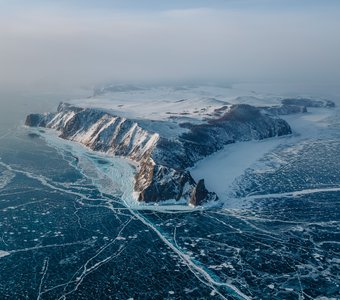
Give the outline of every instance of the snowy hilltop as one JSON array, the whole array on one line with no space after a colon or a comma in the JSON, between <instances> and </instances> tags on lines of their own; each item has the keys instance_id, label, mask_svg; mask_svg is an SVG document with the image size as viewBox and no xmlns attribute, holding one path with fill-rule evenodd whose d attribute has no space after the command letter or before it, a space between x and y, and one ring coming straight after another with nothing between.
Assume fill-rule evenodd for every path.
<instances>
[{"instance_id":1,"label":"snowy hilltop","mask_svg":"<svg viewBox=\"0 0 340 300\"><path fill-rule=\"evenodd\" d=\"M330 106L329 102L307 100L303 98L283 99L270 97L261 101L250 93L242 97L235 95L224 96L225 87L183 87L179 88L165 87L152 88L129 86L109 86L105 88L97 89L93 97L73 100L68 103L61 103L56 112L43 114L31 114L27 116L26 125L34 127L44 127L57 130L61 138L81 143L92 150L127 158L136 163L136 171L134 188L136 200L147 203L174 200L188 203L195 206L217 199L217 194L206 189L204 179L195 181L188 170L197 162L221 149L226 145L241 141L259 140L271 137L286 135L292 133L289 124L278 115L305 112L306 106L317 105Z\"/></svg>"}]
</instances>

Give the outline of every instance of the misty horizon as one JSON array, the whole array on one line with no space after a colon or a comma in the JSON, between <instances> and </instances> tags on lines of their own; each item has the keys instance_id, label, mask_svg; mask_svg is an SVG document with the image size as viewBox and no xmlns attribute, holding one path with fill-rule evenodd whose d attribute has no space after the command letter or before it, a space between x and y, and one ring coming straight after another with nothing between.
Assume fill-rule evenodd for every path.
<instances>
[{"instance_id":1,"label":"misty horizon","mask_svg":"<svg viewBox=\"0 0 340 300\"><path fill-rule=\"evenodd\" d=\"M206 1L185 1L186 5L176 0L171 5L159 4L153 1L142 1L143 5L135 5L128 1L99 1L96 6L87 2L74 1L71 5L65 1L30 1L29 5L19 1L7 2L1 0L0 40L1 44L0 59L0 88L24 87L29 89L42 88L76 88L82 86L94 86L109 82L120 82L217 81L233 82L248 81L281 82L335 83L340 80L340 39L337 31L340 26L340 4L333 1L302 1L298 4L294 1L214 1L210 4Z\"/></svg>"}]
</instances>

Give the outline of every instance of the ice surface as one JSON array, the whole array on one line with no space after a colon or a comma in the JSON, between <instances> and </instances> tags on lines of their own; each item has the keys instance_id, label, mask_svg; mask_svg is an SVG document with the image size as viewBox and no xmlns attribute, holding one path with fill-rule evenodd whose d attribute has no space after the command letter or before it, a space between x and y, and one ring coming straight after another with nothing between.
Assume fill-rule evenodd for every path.
<instances>
[{"instance_id":1,"label":"ice surface","mask_svg":"<svg viewBox=\"0 0 340 300\"><path fill-rule=\"evenodd\" d=\"M197 181L204 177L206 186L208 190L216 192L220 199L225 199L231 188L231 186L235 179L243 174L246 169L261 158L265 154L276 147L283 142L281 138L272 138L264 140L244 142L240 142L228 145L220 151L198 162L190 171L194 179Z\"/></svg>"},{"instance_id":2,"label":"ice surface","mask_svg":"<svg viewBox=\"0 0 340 300\"><path fill-rule=\"evenodd\" d=\"M186 202L179 202L174 199L157 203L152 203L148 204L142 203L136 200L134 190L134 179L137 165L132 161L128 159L107 154L91 150L81 144L59 138L54 130L50 130L46 129L44 133L37 131L46 141L48 145L56 149L64 156L66 152L70 152L73 156L77 158L77 164L76 168L85 176L90 179L95 186L103 193L121 198L125 205L129 208L136 210L148 210L172 212L173 211L192 211L196 209L185 204ZM34 129L29 130L34 131Z\"/></svg>"},{"instance_id":3,"label":"ice surface","mask_svg":"<svg viewBox=\"0 0 340 300\"><path fill-rule=\"evenodd\" d=\"M77 158L78 162L77 166L80 172L90 179L102 192L116 196L118 196L127 201L134 204L137 202L132 199L133 189L133 179L135 171L134 163L132 161L119 157L115 157L99 152L92 151L81 144L76 143L59 138L54 131L51 130L46 132L43 136L47 142L47 144L55 148L61 153L66 151L71 152L73 156Z\"/></svg>"},{"instance_id":4,"label":"ice surface","mask_svg":"<svg viewBox=\"0 0 340 300\"><path fill-rule=\"evenodd\" d=\"M239 191L233 184L231 190L237 200L247 202L248 206L222 208L185 210L142 210L125 205L120 196L131 183L122 169L133 173L133 167L125 160L112 161L104 155L92 152L79 145L59 139L51 134L51 149L42 139L28 137L26 129L17 137L6 138L0 145L1 154L0 169L16 175L0 192L1 231L0 240L2 254L11 253L0 258L1 268L0 294L9 299L27 298L32 299L105 299L111 297L122 299L134 298L163 299L175 298L188 299L339 299L339 196L340 160L339 117L332 113L317 117L315 111L297 118L291 115L294 134L288 139L280 137L278 147L259 146L272 140L261 141L254 146L260 153L262 147L269 150L262 158L250 157L240 170L250 166L236 181ZM120 181L112 183L105 178L116 170ZM237 157L238 145L247 155L247 148L240 143L230 146L237 148L229 155Z\"/></svg>"},{"instance_id":5,"label":"ice surface","mask_svg":"<svg viewBox=\"0 0 340 300\"><path fill-rule=\"evenodd\" d=\"M1 258L6 256L11 254L10 253L6 251L0 250L0 258Z\"/></svg>"},{"instance_id":6,"label":"ice surface","mask_svg":"<svg viewBox=\"0 0 340 300\"><path fill-rule=\"evenodd\" d=\"M16 175L11 172L7 170L4 170L2 173L0 170L0 189L4 188L5 187L12 181L15 176Z\"/></svg>"},{"instance_id":7,"label":"ice surface","mask_svg":"<svg viewBox=\"0 0 340 300\"><path fill-rule=\"evenodd\" d=\"M229 197L233 189L233 184L237 184L237 178L243 174L250 168L257 169L259 160L265 156L265 154L272 152L275 148L282 147L285 145L298 144L303 140L312 138L316 139L320 136L327 134L332 127L340 111L339 106L334 109L320 108L309 108L308 113L280 116L287 121L291 126L293 132L293 136L288 136L278 137L257 141L241 142L225 146L222 150L200 161L191 169L191 173L195 180L204 179L208 189L216 192L223 201Z\"/></svg>"}]
</instances>

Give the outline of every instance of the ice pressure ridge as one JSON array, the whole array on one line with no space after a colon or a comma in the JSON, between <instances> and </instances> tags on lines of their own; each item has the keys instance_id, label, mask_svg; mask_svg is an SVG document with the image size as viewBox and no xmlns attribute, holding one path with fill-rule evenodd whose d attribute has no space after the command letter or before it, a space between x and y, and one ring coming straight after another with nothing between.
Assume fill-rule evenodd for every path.
<instances>
[{"instance_id":1,"label":"ice pressure ridge","mask_svg":"<svg viewBox=\"0 0 340 300\"><path fill-rule=\"evenodd\" d=\"M207 191L204 184L204 179L195 182L188 170L199 160L223 148L225 145L239 141L246 141L290 134L291 128L287 122L275 116L271 115L265 110L246 104L221 105L213 110L215 114L198 121L186 116L177 120L173 118L163 119L147 119L128 117L113 110L90 107L83 107L66 103L61 103L56 112L43 114L31 114L27 116L25 125L35 127L44 127L58 130L60 138L78 142L95 151L128 158L137 164L134 188L137 200L143 202L158 202L172 199L185 201L189 204L196 206L209 201L217 200L217 195L212 191Z\"/></svg>"}]
</instances>

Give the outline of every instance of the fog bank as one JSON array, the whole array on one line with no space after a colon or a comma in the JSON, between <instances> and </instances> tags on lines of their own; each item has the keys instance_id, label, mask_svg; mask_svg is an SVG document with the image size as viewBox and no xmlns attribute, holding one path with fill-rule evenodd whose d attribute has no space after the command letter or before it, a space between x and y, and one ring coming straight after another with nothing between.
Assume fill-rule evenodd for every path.
<instances>
[{"instance_id":1,"label":"fog bank","mask_svg":"<svg viewBox=\"0 0 340 300\"><path fill-rule=\"evenodd\" d=\"M5 10L0 13L0 87L14 88L20 86L31 88L53 87L58 88L75 87L93 85L107 81L140 81L205 79L210 80L221 79L233 81L257 81L261 80L327 82L336 82L340 80L340 40L338 31L340 27L340 13L325 4L324 9L285 10L238 7L194 7L174 9L168 8L138 10L121 9L77 9L69 6L63 2L63 5L55 6L37 5L32 8L26 6L21 8L4 6Z\"/></svg>"}]
</instances>

